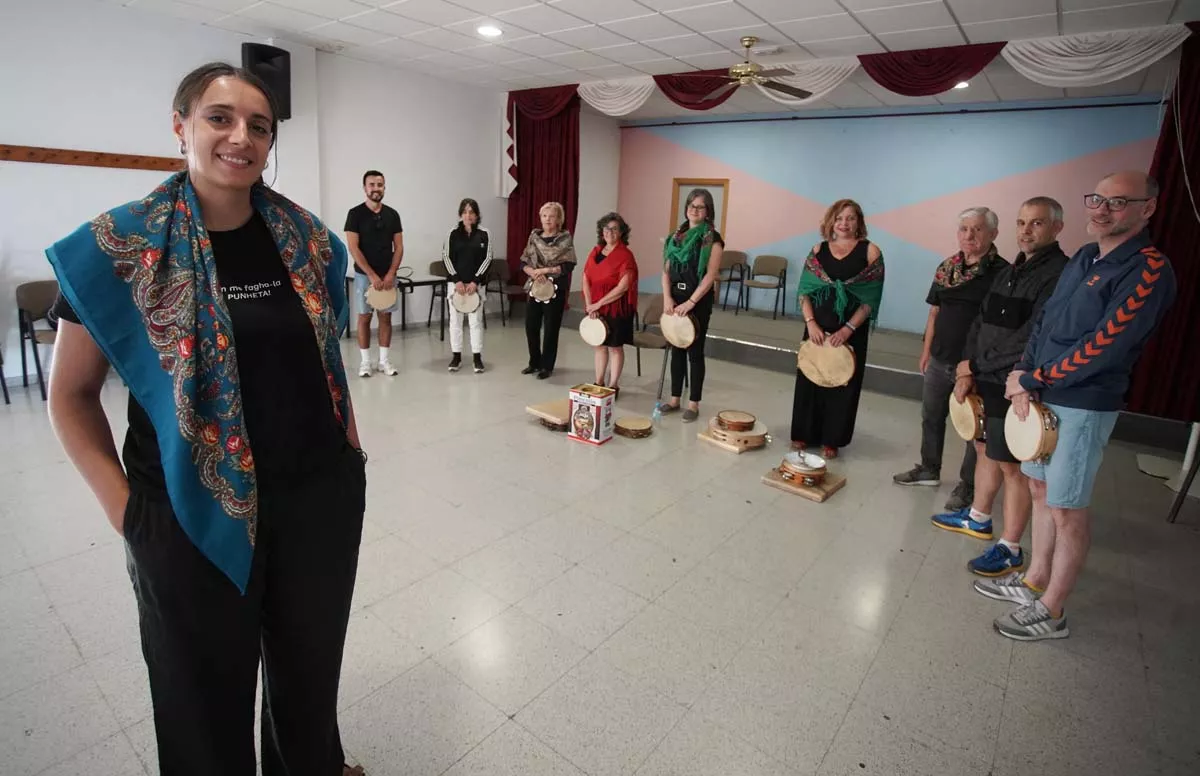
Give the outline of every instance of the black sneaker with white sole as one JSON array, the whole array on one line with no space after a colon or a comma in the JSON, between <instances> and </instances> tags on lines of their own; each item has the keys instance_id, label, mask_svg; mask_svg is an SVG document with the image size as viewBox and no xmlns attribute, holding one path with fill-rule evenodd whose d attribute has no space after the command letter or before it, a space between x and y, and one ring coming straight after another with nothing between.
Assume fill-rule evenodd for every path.
<instances>
[{"instance_id":1,"label":"black sneaker with white sole","mask_svg":"<svg viewBox=\"0 0 1200 776\"><path fill-rule=\"evenodd\" d=\"M458 372L461 366L461 354L457 353L454 353L451 361L448 367L448 372Z\"/></svg>"},{"instance_id":2,"label":"black sneaker with white sole","mask_svg":"<svg viewBox=\"0 0 1200 776\"><path fill-rule=\"evenodd\" d=\"M485 370L485 366L482 360L481 354L476 353L473 357L473 369L476 374L483 373Z\"/></svg>"}]
</instances>

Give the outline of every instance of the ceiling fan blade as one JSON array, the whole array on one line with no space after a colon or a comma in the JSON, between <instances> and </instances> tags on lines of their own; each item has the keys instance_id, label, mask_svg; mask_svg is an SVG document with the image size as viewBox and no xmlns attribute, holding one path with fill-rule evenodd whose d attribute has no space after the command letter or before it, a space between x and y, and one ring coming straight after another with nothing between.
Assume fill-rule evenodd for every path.
<instances>
[{"instance_id":1,"label":"ceiling fan blade","mask_svg":"<svg viewBox=\"0 0 1200 776\"><path fill-rule=\"evenodd\" d=\"M758 77L767 78L782 77L794 75L794 74L791 70L784 68L776 68L774 69L762 70L757 73Z\"/></svg>"},{"instance_id":2,"label":"ceiling fan blade","mask_svg":"<svg viewBox=\"0 0 1200 776\"><path fill-rule=\"evenodd\" d=\"M801 89L774 81L763 81L760 85L771 90L783 93L798 99L806 99L812 96L812 93Z\"/></svg>"},{"instance_id":3,"label":"ceiling fan blade","mask_svg":"<svg viewBox=\"0 0 1200 776\"><path fill-rule=\"evenodd\" d=\"M735 80L720 87L707 95L703 99L703 101L707 101L715 99L724 95L741 85Z\"/></svg>"}]
</instances>

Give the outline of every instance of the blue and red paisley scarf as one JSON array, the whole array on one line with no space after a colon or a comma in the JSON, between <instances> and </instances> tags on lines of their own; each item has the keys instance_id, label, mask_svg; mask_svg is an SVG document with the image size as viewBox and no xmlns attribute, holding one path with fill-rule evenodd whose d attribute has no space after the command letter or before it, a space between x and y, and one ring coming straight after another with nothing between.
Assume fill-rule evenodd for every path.
<instances>
[{"instance_id":1,"label":"blue and red paisley scarf","mask_svg":"<svg viewBox=\"0 0 1200 776\"><path fill-rule=\"evenodd\" d=\"M249 579L255 538L258 503L254 457L244 424L235 345L229 312L221 295L211 244L194 190L185 171L172 176L144 198L102 214L47 250L64 296L155 427L172 508L192 543L244 592ZM335 414L344 425L348 414L348 390L337 334L348 313L344 289L347 249L315 216L260 183L252 191L252 204L268 226L314 330L323 360Z\"/></svg>"}]
</instances>

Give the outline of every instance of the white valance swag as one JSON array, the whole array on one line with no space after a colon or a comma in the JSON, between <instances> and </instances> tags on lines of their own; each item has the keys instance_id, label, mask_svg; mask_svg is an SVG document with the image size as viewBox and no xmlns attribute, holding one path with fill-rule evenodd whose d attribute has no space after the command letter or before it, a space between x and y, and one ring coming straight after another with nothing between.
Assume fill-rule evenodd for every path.
<instances>
[{"instance_id":1,"label":"white valance swag","mask_svg":"<svg viewBox=\"0 0 1200 776\"><path fill-rule=\"evenodd\" d=\"M1191 34L1186 25L1179 24L1157 27L1109 32L1091 33L1008 42L1000 53L1017 72L1035 82L1052 87L1073 87L1094 86L1114 82L1138 72L1162 59L1179 46Z\"/></svg>"},{"instance_id":2,"label":"white valance swag","mask_svg":"<svg viewBox=\"0 0 1200 776\"><path fill-rule=\"evenodd\" d=\"M590 105L601 112L611 116L621 116L629 114L642 106L654 91L656 86L652 76L648 75L619 80L581 83L577 89L581 98Z\"/></svg>"},{"instance_id":3,"label":"white valance swag","mask_svg":"<svg viewBox=\"0 0 1200 776\"><path fill-rule=\"evenodd\" d=\"M790 64L770 65L770 69L778 67L790 70L795 75L778 77L770 79L810 92L812 96L802 99L797 99L757 84L756 87L766 96L784 105L797 106L819 101L835 89L857 70L859 63L858 58L840 58Z\"/></svg>"}]
</instances>

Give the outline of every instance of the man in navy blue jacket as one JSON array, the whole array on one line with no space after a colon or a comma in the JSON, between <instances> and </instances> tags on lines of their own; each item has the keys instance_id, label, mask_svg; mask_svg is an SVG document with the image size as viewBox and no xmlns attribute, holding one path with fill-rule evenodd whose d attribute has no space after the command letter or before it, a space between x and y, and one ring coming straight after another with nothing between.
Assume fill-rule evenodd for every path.
<instances>
[{"instance_id":1,"label":"man in navy blue jacket","mask_svg":"<svg viewBox=\"0 0 1200 776\"><path fill-rule=\"evenodd\" d=\"M1031 398L1050 408L1059 419L1056 449L1048 460L1022 464L1033 496L1033 560L1025 573L1016 572L1000 579L977 581L974 588L984 595L1021 604L1020 608L995 620L995 628L1002 636L1029 641L1069 636L1064 607L1091 546L1087 508L1103 452L1123 404L1133 368L1142 349L1176 296L1176 281L1169 261L1152 246L1146 225L1157 206L1158 184L1143 172L1122 172L1106 176L1086 199L1089 234L1097 240L1075 253L1060 278L1054 293L1042 309L1022 358L1008 378L1005 391L1019 418L1027 417Z\"/></svg>"}]
</instances>

